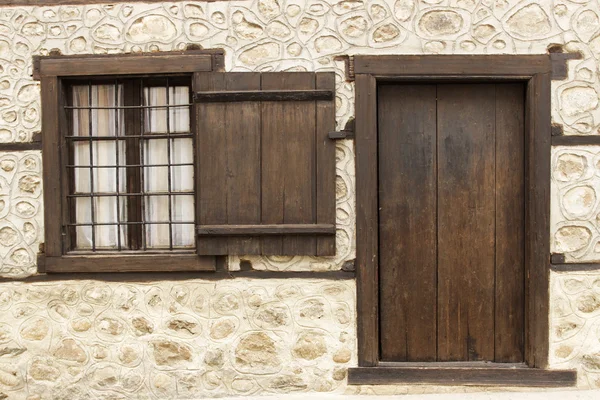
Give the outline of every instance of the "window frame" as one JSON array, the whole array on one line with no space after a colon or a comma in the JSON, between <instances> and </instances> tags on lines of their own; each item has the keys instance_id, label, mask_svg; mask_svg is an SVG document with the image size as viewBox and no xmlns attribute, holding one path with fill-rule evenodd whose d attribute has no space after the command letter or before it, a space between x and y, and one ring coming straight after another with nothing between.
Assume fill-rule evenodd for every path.
<instances>
[{"instance_id":1,"label":"window frame","mask_svg":"<svg viewBox=\"0 0 600 400\"><path fill-rule=\"evenodd\" d=\"M193 73L223 71L224 63L224 51L220 49L151 53L108 55L89 55L67 56L54 55L34 57L33 77L40 80L42 112L42 126L43 184L45 239L42 252L38 258L38 272L55 273L94 272L147 272L170 271L216 271L216 256L203 256L193 253L174 250L141 252L137 254L118 252L103 252L99 254L73 255L67 253L65 244L68 239L65 227L68 222L66 195L68 191L67 167L68 155L64 133L68 123L64 109L67 99L67 80L77 78L107 77L154 76L190 74L193 83ZM194 131L194 119L191 115L192 131Z\"/></svg>"}]
</instances>

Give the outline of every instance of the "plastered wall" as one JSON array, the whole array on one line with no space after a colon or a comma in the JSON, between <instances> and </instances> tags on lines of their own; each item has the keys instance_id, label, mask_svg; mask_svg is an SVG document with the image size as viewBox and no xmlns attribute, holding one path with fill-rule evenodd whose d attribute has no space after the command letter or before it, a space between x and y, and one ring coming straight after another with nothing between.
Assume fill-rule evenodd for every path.
<instances>
[{"instance_id":1,"label":"plastered wall","mask_svg":"<svg viewBox=\"0 0 600 400\"><path fill-rule=\"evenodd\" d=\"M353 281L237 279L218 282L200 279L186 282L115 283L76 281L37 283L0 283L0 399L75 399L98 398L181 399L295 391L377 392L402 393L448 389L399 387L379 388L345 386L346 367L356 365L355 288ZM190 43L225 49L227 71L309 70L337 72L337 126L342 127L353 114L354 85L343 80L343 64L334 60L334 56L344 54L543 54L550 44L563 44L567 50L582 52L584 60L569 61L569 79L553 83L552 121L564 125L565 134L597 135L600 124L598 61L600 54L600 6L596 0L420 0L325 1L317 0L251 0L247 1L141 3L48 7L0 7L0 142L27 142L40 127L40 86L30 78L32 57L58 49L64 54L113 53L183 49ZM578 148L554 148L552 156L552 217L551 248L565 253L568 261L600 261L600 222L599 209L600 148L591 146ZM600 387L600 272L551 274L551 367L579 369L579 388ZM35 273L35 256L43 239L43 214L40 152L0 153L0 277L21 278ZM279 271L336 270L355 256L354 155L352 141L339 141L337 147L337 257L327 258L287 257L245 257L255 269ZM228 267L238 269L240 259L231 257Z\"/></svg>"}]
</instances>

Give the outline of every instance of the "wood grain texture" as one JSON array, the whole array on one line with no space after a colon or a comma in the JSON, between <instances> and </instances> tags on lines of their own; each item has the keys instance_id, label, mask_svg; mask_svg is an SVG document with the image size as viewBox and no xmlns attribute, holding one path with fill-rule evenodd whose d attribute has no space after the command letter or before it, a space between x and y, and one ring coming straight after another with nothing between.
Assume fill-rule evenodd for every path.
<instances>
[{"instance_id":1,"label":"wood grain texture","mask_svg":"<svg viewBox=\"0 0 600 400\"><path fill-rule=\"evenodd\" d=\"M181 53L177 54L158 54L152 55L147 54L139 55L121 55L86 57L74 56L39 58L39 71L34 75L34 79L40 76L58 76L65 77L78 76L111 75L146 74L161 74L190 73L200 71L212 71L212 58L210 54Z\"/></svg>"},{"instance_id":2,"label":"wood grain texture","mask_svg":"<svg viewBox=\"0 0 600 400\"><path fill-rule=\"evenodd\" d=\"M61 162L61 141L59 121L60 109L60 81L55 77L43 77L41 81L41 101L44 106L42 110L43 152L42 156L44 187L43 193L44 201L44 251L49 256L62 256L62 216L61 173L62 169Z\"/></svg>"},{"instance_id":3,"label":"wood grain texture","mask_svg":"<svg viewBox=\"0 0 600 400\"><path fill-rule=\"evenodd\" d=\"M362 74L356 76L356 99L355 103L356 115L356 231L357 239L356 260L357 282L357 316L358 362L359 366L375 366L379 360L378 284L378 234L377 169L378 160L377 151L377 85L375 77L371 75Z\"/></svg>"},{"instance_id":4,"label":"wood grain texture","mask_svg":"<svg viewBox=\"0 0 600 400\"><path fill-rule=\"evenodd\" d=\"M524 319L525 293L524 248L524 174L525 168L524 161L524 102L525 96L523 84L496 84L496 115L495 122L496 160L495 165L496 198L495 223L496 228L495 283L495 351L494 362L524 362Z\"/></svg>"},{"instance_id":5,"label":"wood grain texture","mask_svg":"<svg viewBox=\"0 0 600 400\"><path fill-rule=\"evenodd\" d=\"M589 145L596 146L600 146L600 135L577 136L575 135L560 135L558 136L552 136L551 141L552 146L584 146Z\"/></svg>"},{"instance_id":6,"label":"wood grain texture","mask_svg":"<svg viewBox=\"0 0 600 400\"><path fill-rule=\"evenodd\" d=\"M268 102L262 102L262 114L263 132L261 154L263 172L262 191L262 207L263 223L285 223L302 224L316 222L316 183L315 179L316 163L315 146L316 110L314 102ZM262 90L303 90L315 88L315 75L311 73L263 73L262 78ZM263 242L263 254L295 255L316 253L316 239L309 237L286 237L282 239L268 239L271 243ZM281 241L281 250L279 250L279 240Z\"/></svg>"},{"instance_id":7,"label":"wood grain texture","mask_svg":"<svg viewBox=\"0 0 600 400\"><path fill-rule=\"evenodd\" d=\"M211 236L228 236L251 235L255 236L282 235L326 235L330 236L335 234L335 225L331 224L284 224L268 225L264 224L246 225L231 225L202 225L196 228L197 235L205 236L203 235Z\"/></svg>"},{"instance_id":8,"label":"wood grain texture","mask_svg":"<svg viewBox=\"0 0 600 400\"><path fill-rule=\"evenodd\" d=\"M196 182L197 193L196 208L196 217L199 225L216 225L228 223L227 212L227 142L227 125L226 115L228 104L222 103L196 103L195 108L195 126L197 130L196 153L198 167ZM200 73L194 73L193 91L224 90L228 87L225 74ZM228 255L228 239L224 237L199 237L197 241L197 253L204 255ZM218 190L212 188L216 186Z\"/></svg>"},{"instance_id":9,"label":"wood grain texture","mask_svg":"<svg viewBox=\"0 0 600 400\"><path fill-rule=\"evenodd\" d=\"M494 122L495 110L494 85L484 84L438 85L438 251L440 255L438 259L438 361L494 360L494 207L495 203L494 194Z\"/></svg>"},{"instance_id":10,"label":"wood grain texture","mask_svg":"<svg viewBox=\"0 0 600 400\"><path fill-rule=\"evenodd\" d=\"M111 3L109 4L128 3L155 3L164 1L162 0L113 0L109 2L108 0L0 0L0 6L45 6L68 5L76 5L81 4L85 5L98 4L104 4ZM211 2L222 1L224 0L203 0L206 2Z\"/></svg>"},{"instance_id":11,"label":"wood grain texture","mask_svg":"<svg viewBox=\"0 0 600 400\"><path fill-rule=\"evenodd\" d=\"M224 187L226 191L227 219L228 224L257 224L261 222L261 125L260 104L256 102L244 102L240 103L226 103L224 119L221 123L225 126L225 137L221 137L221 147L216 151L223 152L226 159L226 167L227 179ZM254 73L240 73L235 75L225 74L226 90L261 90L261 75ZM228 242L228 254L260 254L260 239L250 236L243 237L229 237ZM212 185L212 190L219 190L218 186ZM214 151L214 148L209 148L205 151Z\"/></svg>"},{"instance_id":12,"label":"wood grain texture","mask_svg":"<svg viewBox=\"0 0 600 400\"><path fill-rule=\"evenodd\" d=\"M512 55L443 55L439 56L421 55L381 55L377 56L367 55L356 55L354 59L354 74L362 74L366 73L378 76L399 76L408 75L421 76L425 75L436 76L454 75L461 76L480 76L484 77L505 76L519 76L550 72L552 67L549 55L526 55L522 56Z\"/></svg>"},{"instance_id":13,"label":"wood grain texture","mask_svg":"<svg viewBox=\"0 0 600 400\"><path fill-rule=\"evenodd\" d=\"M334 99L335 95L333 90L252 90L245 90L235 89L237 90L225 91L201 92L194 93L194 102L232 102L255 101L306 101L329 100Z\"/></svg>"},{"instance_id":14,"label":"wood grain texture","mask_svg":"<svg viewBox=\"0 0 600 400\"><path fill-rule=\"evenodd\" d=\"M525 258L526 274L528 278L526 318L526 361L529 366L540 368L547 368L548 362L549 330L549 283L550 249L550 184L551 180L550 163L551 141L551 86L550 73L536 74L527 84L526 119L527 138L526 145L526 209L525 216L526 226L525 235L526 239Z\"/></svg>"},{"instance_id":15,"label":"wood grain texture","mask_svg":"<svg viewBox=\"0 0 600 400\"><path fill-rule=\"evenodd\" d=\"M336 121L335 115L336 111L335 101L316 101L316 107L315 148L316 156L316 224L336 224L336 203L330 196L335 196L336 188L336 165L331 161L336 159L336 143L330 139L329 133L335 129ZM316 256L334 256L336 252L336 238L335 233L328 237L316 237ZM335 91L335 72L318 72L315 79L316 89Z\"/></svg>"},{"instance_id":16,"label":"wood grain texture","mask_svg":"<svg viewBox=\"0 0 600 400\"><path fill-rule=\"evenodd\" d=\"M322 255L335 255L335 144L328 139L328 132L334 128L334 100L288 101L254 101L228 102L208 102L200 101L196 103L198 140L197 151L199 163L198 241L201 254L230 255L317 255L317 240L325 246L318 251ZM296 73L196 73L194 91L206 93L277 91L315 90L317 85L331 92L334 88L334 74Z\"/></svg>"},{"instance_id":17,"label":"wood grain texture","mask_svg":"<svg viewBox=\"0 0 600 400\"><path fill-rule=\"evenodd\" d=\"M383 367L379 368L348 368L348 383L352 385L367 384L433 384L440 385L505 386L534 387L558 387L575 386L577 379L577 372L565 370L543 370L523 367L519 368L437 368L433 367L425 368L398 368Z\"/></svg>"},{"instance_id":18,"label":"wood grain texture","mask_svg":"<svg viewBox=\"0 0 600 400\"><path fill-rule=\"evenodd\" d=\"M60 257L45 257L44 264L47 273L60 273L113 272L178 271L215 271L215 257L202 257L194 254L190 255L165 255L155 254L137 255L125 254L123 255L64 256Z\"/></svg>"},{"instance_id":19,"label":"wood grain texture","mask_svg":"<svg viewBox=\"0 0 600 400\"><path fill-rule=\"evenodd\" d=\"M435 361L437 356L437 226L436 103L436 85L384 85L379 87L378 97L379 155L379 278L381 359L399 361Z\"/></svg>"}]
</instances>

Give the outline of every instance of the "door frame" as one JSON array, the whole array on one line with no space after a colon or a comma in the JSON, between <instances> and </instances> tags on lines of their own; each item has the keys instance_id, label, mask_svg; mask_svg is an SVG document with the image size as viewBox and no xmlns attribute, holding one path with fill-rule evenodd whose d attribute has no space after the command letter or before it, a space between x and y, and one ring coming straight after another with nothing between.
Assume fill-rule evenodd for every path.
<instances>
[{"instance_id":1,"label":"door frame","mask_svg":"<svg viewBox=\"0 0 600 400\"><path fill-rule=\"evenodd\" d=\"M524 354L527 367L545 370L548 366L549 336L550 207L551 99L552 62L549 55L386 55L382 56L354 56L355 89L356 171L357 313L358 367L383 367L391 364L380 362L379 348L378 229L378 169L377 86L379 82L397 81L414 83L430 80L464 83L476 81L520 81L526 84L525 117L525 342Z\"/></svg>"}]
</instances>

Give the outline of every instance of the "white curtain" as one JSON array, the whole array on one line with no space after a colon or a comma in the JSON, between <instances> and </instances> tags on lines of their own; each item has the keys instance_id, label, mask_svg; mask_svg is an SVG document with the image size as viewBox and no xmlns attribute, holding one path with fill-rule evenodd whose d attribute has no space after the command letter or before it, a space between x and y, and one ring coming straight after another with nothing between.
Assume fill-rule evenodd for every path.
<instances>
[{"instance_id":1,"label":"white curtain","mask_svg":"<svg viewBox=\"0 0 600 400\"><path fill-rule=\"evenodd\" d=\"M193 142L191 138L175 138L173 139L154 139L146 140L143 151L144 164L180 164L193 162ZM189 106L182 107L158 108L148 108L145 118L145 133L151 137L152 134L181 133L188 133L190 129L190 121ZM172 105L189 103L189 87L176 87L168 88L168 103L167 101L167 87L150 87L144 89L145 103L152 106ZM169 189L169 172L168 167L146 167L144 173L144 192L151 194L167 193ZM180 194L171 196L171 221L178 222L194 222L194 199L193 194L184 195ZM147 196L145 206L145 221L162 222L169 222L169 196ZM171 178L171 193L193 192L193 166L171 166L170 170ZM149 248L161 248L169 246L169 224L154 224L146 226L146 243ZM194 224L172 224L173 247L194 247Z\"/></svg>"},{"instance_id":2,"label":"white curtain","mask_svg":"<svg viewBox=\"0 0 600 400\"><path fill-rule=\"evenodd\" d=\"M125 222L127 217L127 197L95 197L92 210L90 198L82 197L75 200L76 223L109 223L115 225L100 225L95 227L95 248L100 249L117 249L119 233L122 249L128 249L126 224L117 229L117 221ZM145 167L143 171L143 191L154 196L143 196L145 222L162 222L165 224L147 224L144 231L146 247L150 249L160 249L169 248L169 192L169 167ZM194 225L193 166L170 166L171 182L170 192L190 194L171 196L172 243L174 248L189 248L195 246ZM73 136L85 136L93 136L124 136L124 110L106 109L90 110L73 110ZM75 192L83 194L101 194L116 193L118 179L118 192L126 193L126 168L94 168L91 173L88 168L75 168ZM193 142L191 138L174 138L170 139L149 139L143 141L143 164L170 164L193 163ZM79 166L112 166L125 165L125 141L94 141L90 159L90 142L74 142L74 163ZM144 117L144 133L150 137L154 134L185 133L190 132L190 115L188 106L172 108L151 108L146 110ZM123 105L123 85L91 85L83 85L73 87L73 107L113 107ZM149 87L144 89L144 105L158 106L167 104L167 87ZM189 100L189 88L176 86L168 88L168 105L187 104ZM92 249L92 226L77 226L76 231L77 249ZM187 225L180 222L192 222Z\"/></svg>"},{"instance_id":3,"label":"white curtain","mask_svg":"<svg viewBox=\"0 0 600 400\"><path fill-rule=\"evenodd\" d=\"M118 192L126 193L126 169L113 166L125 164L125 151L124 142L110 141L92 141L90 155L90 142L74 141L74 161L76 166L96 166L104 168L75 168L75 193L80 194L106 194L117 193L117 180L118 182ZM83 223L114 224L116 225L80 226L76 227L77 249L92 249L92 229L94 229L95 247L99 249L116 249L118 245L118 233L117 221L126 222L127 214L127 198L113 196L109 197L99 196L94 198L92 211L91 198L81 197L76 199L76 223ZM123 110L108 109L74 110L73 127L73 135L89 137L91 128L91 136L123 136ZM122 85L92 85L90 94L90 86L73 86L73 107L113 107L122 105ZM122 225L120 231L122 249L127 247L127 225Z\"/></svg>"}]
</instances>

